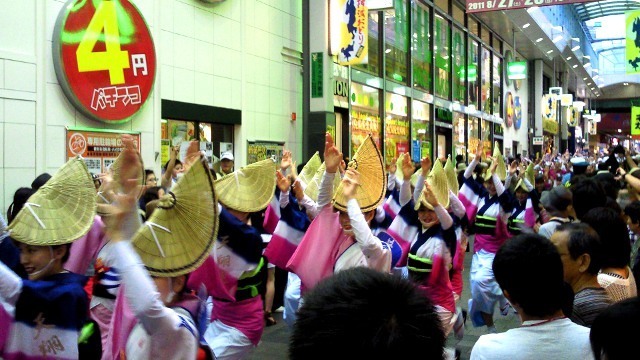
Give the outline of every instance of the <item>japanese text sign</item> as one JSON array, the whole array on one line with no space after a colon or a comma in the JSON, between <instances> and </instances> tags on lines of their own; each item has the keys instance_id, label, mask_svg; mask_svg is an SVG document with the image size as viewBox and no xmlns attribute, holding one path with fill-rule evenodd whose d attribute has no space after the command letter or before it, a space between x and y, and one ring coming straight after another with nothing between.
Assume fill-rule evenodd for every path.
<instances>
[{"instance_id":1,"label":"japanese text sign","mask_svg":"<svg viewBox=\"0 0 640 360\"><path fill-rule=\"evenodd\" d=\"M76 156L80 155L87 165L89 172L94 175L106 172L108 168L115 160L123 149L121 139L121 135L125 132L110 131L106 131L98 129L72 128L68 128L66 136L66 148L67 160ZM131 134L133 138L135 148L140 152L140 133Z\"/></svg>"},{"instance_id":2,"label":"japanese text sign","mask_svg":"<svg viewBox=\"0 0 640 360\"><path fill-rule=\"evenodd\" d=\"M53 59L57 78L65 94L74 106L87 117L109 123L118 123L127 121L140 110L153 88L156 69L156 58L153 40L144 19L138 9L128 0L111 1L107 0L79 1L70 0L63 7L57 18L53 38Z\"/></svg>"},{"instance_id":3,"label":"japanese text sign","mask_svg":"<svg viewBox=\"0 0 640 360\"><path fill-rule=\"evenodd\" d=\"M514 9L527 8L539 6L562 5L576 3L582 3L595 1L597 0L466 0L466 12L471 13Z\"/></svg>"}]
</instances>

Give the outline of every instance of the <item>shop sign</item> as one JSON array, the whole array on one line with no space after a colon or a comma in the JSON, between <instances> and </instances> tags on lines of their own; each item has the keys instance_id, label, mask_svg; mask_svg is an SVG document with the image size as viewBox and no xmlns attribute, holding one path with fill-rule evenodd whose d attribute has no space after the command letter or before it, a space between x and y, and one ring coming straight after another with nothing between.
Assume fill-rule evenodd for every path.
<instances>
[{"instance_id":1,"label":"shop sign","mask_svg":"<svg viewBox=\"0 0 640 360\"><path fill-rule=\"evenodd\" d=\"M640 47L637 40L640 35L640 30L637 25L640 21L640 10L635 9L626 12L625 31L625 54L626 74L635 74L640 73Z\"/></svg>"},{"instance_id":2,"label":"shop sign","mask_svg":"<svg viewBox=\"0 0 640 360\"><path fill-rule=\"evenodd\" d=\"M533 142L532 140L533 145L543 145L544 141L544 137L540 136L541 137L533 137Z\"/></svg>"},{"instance_id":3,"label":"shop sign","mask_svg":"<svg viewBox=\"0 0 640 360\"><path fill-rule=\"evenodd\" d=\"M512 62L508 62L506 67L507 71L507 80L521 80L527 78L527 61L514 61Z\"/></svg>"},{"instance_id":4,"label":"shop sign","mask_svg":"<svg viewBox=\"0 0 640 360\"><path fill-rule=\"evenodd\" d=\"M632 106L631 111L631 135L640 135L640 107L638 106Z\"/></svg>"},{"instance_id":5,"label":"shop sign","mask_svg":"<svg viewBox=\"0 0 640 360\"><path fill-rule=\"evenodd\" d=\"M364 64L368 63L368 10L365 0L332 0L330 3L330 39L331 55L337 55L338 64L345 65Z\"/></svg>"},{"instance_id":6,"label":"shop sign","mask_svg":"<svg viewBox=\"0 0 640 360\"><path fill-rule=\"evenodd\" d=\"M104 0L82 1L70 0L62 8L58 16L54 30L53 41L53 60L57 78L65 94L72 104L83 114L92 119L110 123L126 122L139 111L150 95L154 84L156 69L156 58L154 44L150 31L139 10L129 0L111 1Z\"/></svg>"},{"instance_id":7,"label":"shop sign","mask_svg":"<svg viewBox=\"0 0 640 360\"><path fill-rule=\"evenodd\" d=\"M518 9L536 7L540 6L561 5L576 3L582 3L595 1L597 0L466 0L466 13L473 13L493 11Z\"/></svg>"},{"instance_id":8,"label":"shop sign","mask_svg":"<svg viewBox=\"0 0 640 360\"><path fill-rule=\"evenodd\" d=\"M334 95L342 97L348 97L349 91L348 81L340 80L336 79L335 81L334 79Z\"/></svg>"},{"instance_id":9,"label":"shop sign","mask_svg":"<svg viewBox=\"0 0 640 360\"><path fill-rule=\"evenodd\" d=\"M89 172L93 175L105 173L110 166L124 148L121 139L121 134L131 134L136 149L140 150L140 132L135 133L119 131L97 129L68 127L66 130L66 156L67 160L76 156L81 156L88 168Z\"/></svg>"},{"instance_id":10,"label":"shop sign","mask_svg":"<svg viewBox=\"0 0 640 360\"><path fill-rule=\"evenodd\" d=\"M323 97L323 76L324 78L323 69L323 52L314 52L311 56L311 93L312 98L319 98Z\"/></svg>"},{"instance_id":11,"label":"shop sign","mask_svg":"<svg viewBox=\"0 0 640 360\"><path fill-rule=\"evenodd\" d=\"M547 132L551 134L557 134L558 132L559 127L557 122L553 120L551 120L543 119L542 123L543 127L543 131Z\"/></svg>"},{"instance_id":12,"label":"shop sign","mask_svg":"<svg viewBox=\"0 0 640 360\"><path fill-rule=\"evenodd\" d=\"M281 161L284 148L284 142L258 141L248 141L247 148L247 165L270 158L274 160L278 165Z\"/></svg>"}]
</instances>

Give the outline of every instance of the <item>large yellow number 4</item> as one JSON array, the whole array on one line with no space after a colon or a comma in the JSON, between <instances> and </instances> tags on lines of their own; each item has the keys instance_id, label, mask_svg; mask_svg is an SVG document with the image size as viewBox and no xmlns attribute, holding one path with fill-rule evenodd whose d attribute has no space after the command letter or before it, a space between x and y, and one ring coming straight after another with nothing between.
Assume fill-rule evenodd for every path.
<instances>
[{"instance_id":1,"label":"large yellow number 4","mask_svg":"<svg viewBox=\"0 0 640 360\"><path fill-rule=\"evenodd\" d=\"M79 72L87 72L109 70L110 81L111 85L121 84L125 82L123 69L130 68L128 52L121 50L119 32L116 11L116 6L115 1L106 0L101 1L85 32L76 52ZM93 52L94 47L104 29L105 51L99 52Z\"/></svg>"}]
</instances>

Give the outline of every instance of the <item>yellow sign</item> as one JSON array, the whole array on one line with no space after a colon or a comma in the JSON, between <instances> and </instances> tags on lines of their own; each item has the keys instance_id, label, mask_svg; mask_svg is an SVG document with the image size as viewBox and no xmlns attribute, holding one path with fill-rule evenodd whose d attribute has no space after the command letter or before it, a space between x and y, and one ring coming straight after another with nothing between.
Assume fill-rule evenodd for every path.
<instances>
[{"instance_id":1,"label":"yellow sign","mask_svg":"<svg viewBox=\"0 0 640 360\"><path fill-rule=\"evenodd\" d=\"M640 135L640 107L636 106L632 106L631 113L631 135Z\"/></svg>"},{"instance_id":2,"label":"yellow sign","mask_svg":"<svg viewBox=\"0 0 640 360\"><path fill-rule=\"evenodd\" d=\"M626 74L635 74L640 73L640 10L626 11L626 24L625 28L626 46Z\"/></svg>"},{"instance_id":3,"label":"yellow sign","mask_svg":"<svg viewBox=\"0 0 640 360\"><path fill-rule=\"evenodd\" d=\"M558 132L559 127L557 122L553 120L543 119L542 122L543 131L553 134L557 134Z\"/></svg>"},{"instance_id":4,"label":"yellow sign","mask_svg":"<svg viewBox=\"0 0 640 360\"><path fill-rule=\"evenodd\" d=\"M365 0L332 0L330 4L330 10L331 14L330 19L331 51L332 55L337 55L338 64L343 65L364 64L368 63L368 11Z\"/></svg>"},{"instance_id":5,"label":"yellow sign","mask_svg":"<svg viewBox=\"0 0 640 360\"><path fill-rule=\"evenodd\" d=\"M548 94L542 96L541 103L541 111L543 120L556 120L556 116L557 102L553 95Z\"/></svg>"}]
</instances>

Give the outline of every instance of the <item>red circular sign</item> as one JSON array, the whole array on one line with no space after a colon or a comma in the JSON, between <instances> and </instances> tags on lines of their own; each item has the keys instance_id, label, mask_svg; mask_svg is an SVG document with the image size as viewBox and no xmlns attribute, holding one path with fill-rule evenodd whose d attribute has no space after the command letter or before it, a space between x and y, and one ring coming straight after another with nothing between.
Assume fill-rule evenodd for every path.
<instances>
[{"instance_id":1,"label":"red circular sign","mask_svg":"<svg viewBox=\"0 0 640 360\"><path fill-rule=\"evenodd\" d=\"M156 69L156 58L154 44L149 30L139 10L128 0L113 1L109 0L69 0L58 15L53 38L53 57L57 78L66 95L78 110L90 118L110 123L127 122L144 104L153 88Z\"/></svg>"}]
</instances>

